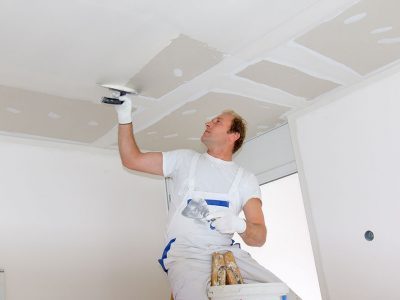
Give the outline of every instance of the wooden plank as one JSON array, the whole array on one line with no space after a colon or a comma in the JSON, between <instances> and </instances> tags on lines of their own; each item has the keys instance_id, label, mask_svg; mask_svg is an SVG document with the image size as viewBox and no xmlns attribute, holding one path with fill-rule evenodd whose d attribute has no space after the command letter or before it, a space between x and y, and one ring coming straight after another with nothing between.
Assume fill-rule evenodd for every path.
<instances>
[{"instance_id":1,"label":"wooden plank","mask_svg":"<svg viewBox=\"0 0 400 300\"><path fill-rule=\"evenodd\" d=\"M226 284L230 285L233 284L243 284L243 279L232 252L228 251L223 255L224 259L226 268Z\"/></svg>"},{"instance_id":2,"label":"wooden plank","mask_svg":"<svg viewBox=\"0 0 400 300\"><path fill-rule=\"evenodd\" d=\"M212 263L211 282L211 286L215 286L224 285L226 284L226 268L225 264L224 255L218 252L214 252L212 255Z\"/></svg>"}]
</instances>

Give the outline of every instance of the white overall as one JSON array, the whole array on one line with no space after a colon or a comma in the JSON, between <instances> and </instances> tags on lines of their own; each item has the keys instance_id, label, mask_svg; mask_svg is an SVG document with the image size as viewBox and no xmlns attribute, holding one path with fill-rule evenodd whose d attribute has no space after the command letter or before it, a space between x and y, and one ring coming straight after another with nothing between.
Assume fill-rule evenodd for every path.
<instances>
[{"instance_id":1,"label":"white overall","mask_svg":"<svg viewBox=\"0 0 400 300\"><path fill-rule=\"evenodd\" d=\"M232 234L221 234L216 230L212 230L209 223L186 217L181 214L190 199L203 198L207 201L209 211L232 210L237 216L241 211L238 187L244 169L239 168L228 193L212 193L194 190L196 166L200 156L196 154L193 158L190 167L187 191L182 199L181 203L170 220L167 230L167 236L169 241L159 262L167 273L173 295L175 300L207 300L207 289L209 285L211 273L211 256L213 252L229 250L233 252L245 283L260 282L282 282L277 277L260 265L245 251L241 250L239 244L233 244ZM298 298L288 296L289 300Z\"/></svg>"}]
</instances>

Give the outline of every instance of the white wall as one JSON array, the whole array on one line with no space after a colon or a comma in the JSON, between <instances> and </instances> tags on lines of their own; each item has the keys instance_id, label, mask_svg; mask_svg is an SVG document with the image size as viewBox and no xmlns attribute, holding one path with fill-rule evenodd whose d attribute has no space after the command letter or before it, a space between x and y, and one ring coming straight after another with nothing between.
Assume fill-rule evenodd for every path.
<instances>
[{"instance_id":1,"label":"white wall","mask_svg":"<svg viewBox=\"0 0 400 300\"><path fill-rule=\"evenodd\" d=\"M242 248L250 252L257 261L271 271L294 290L301 299L306 300L320 300L321 298L316 270L314 260L301 192L297 174L293 174L288 176L261 186L263 201L263 211L267 226L268 231L266 244L260 248L249 247L242 243Z\"/></svg>"},{"instance_id":2,"label":"white wall","mask_svg":"<svg viewBox=\"0 0 400 300\"><path fill-rule=\"evenodd\" d=\"M288 124L285 124L245 143L234 159L236 162L255 174L260 184L291 174L297 171L291 138Z\"/></svg>"},{"instance_id":3,"label":"white wall","mask_svg":"<svg viewBox=\"0 0 400 300\"><path fill-rule=\"evenodd\" d=\"M373 300L378 299L400 299L400 290L398 286L400 259L400 241L397 237L397 231L400 226L400 138L400 70L396 73L388 74L383 77L373 78L352 92L318 103L304 111L290 117L289 122L294 140L295 150L304 198L307 210L314 250L318 261L317 265L323 291L323 298L332 300L355 299ZM365 241L364 234L368 230L375 232L375 238L372 242Z\"/></svg>"},{"instance_id":4,"label":"white wall","mask_svg":"<svg viewBox=\"0 0 400 300\"><path fill-rule=\"evenodd\" d=\"M0 269L0 300L5 300L5 289L4 274L4 270L2 269Z\"/></svg>"},{"instance_id":5,"label":"white wall","mask_svg":"<svg viewBox=\"0 0 400 300\"><path fill-rule=\"evenodd\" d=\"M285 282L304 300L317 300L321 299L315 265L299 182L296 174L284 178L280 178L297 171L295 159L290 133L289 126L286 124L246 143L234 160L249 170L255 173L260 183L271 182L262 187L263 210L268 230L267 242L262 248L249 247L241 242L243 248L247 251L262 265L271 271ZM279 181L269 182L280 177ZM241 240L237 234L234 239Z\"/></svg>"},{"instance_id":6,"label":"white wall","mask_svg":"<svg viewBox=\"0 0 400 300\"><path fill-rule=\"evenodd\" d=\"M6 300L55 300L168 299L169 290L165 276L157 261L164 246L163 230L166 218L164 180L134 174L123 169L117 152L84 147L0 137L0 268L5 270Z\"/></svg>"}]
</instances>

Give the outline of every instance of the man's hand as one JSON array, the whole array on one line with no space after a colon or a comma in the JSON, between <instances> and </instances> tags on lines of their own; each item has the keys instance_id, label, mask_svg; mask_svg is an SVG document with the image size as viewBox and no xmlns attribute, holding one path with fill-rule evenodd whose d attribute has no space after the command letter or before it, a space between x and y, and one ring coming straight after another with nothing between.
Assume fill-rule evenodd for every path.
<instances>
[{"instance_id":1,"label":"man's hand","mask_svg":"<svg viewBox=\"0 0 400 300\"><path fill-rule=\"evenodd\" d=\"M120 99L118 100L125 101L120 105L115 105L115 108L117 112L118 116L118 120L119 124L127 124L132 123L132 103L128 96L123 96L118 98Z\"/></svg>"},{"instance_id":2,"label":"man's hand","mask_svg":"<svg viewBox=\"0 0 400 300\"><path fill-rule=\"evenodd\" d=\"M237 216L232 212L231 211L225 212L220 211L222 212L211 213L206 217L207 221L211 221L211 226L215 227L215 229L222 233L226 233L231 234L236 232L241 233L243 233L246 229L246 221L243 219Z\"/></svg>"}]
</instances>

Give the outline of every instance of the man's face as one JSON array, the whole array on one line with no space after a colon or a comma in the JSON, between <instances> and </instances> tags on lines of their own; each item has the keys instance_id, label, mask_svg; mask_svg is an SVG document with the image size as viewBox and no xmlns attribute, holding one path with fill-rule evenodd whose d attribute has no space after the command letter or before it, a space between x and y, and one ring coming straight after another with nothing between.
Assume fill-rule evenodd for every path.
<instances>
[{"instance_id":1,"label":"man's face","mask_svg":"<svg viewBox=\"0 0 400 300\"><path fill-rule=\"evenodd\" d=\"M233 116L230 114L223 113L213 119L205 124L206 128L200 140L207 146L216 145L223 145L227 143L229 144L232 143L232 137L233 133L228 133L232 124Z\"/></svg>"}]
</instances>

